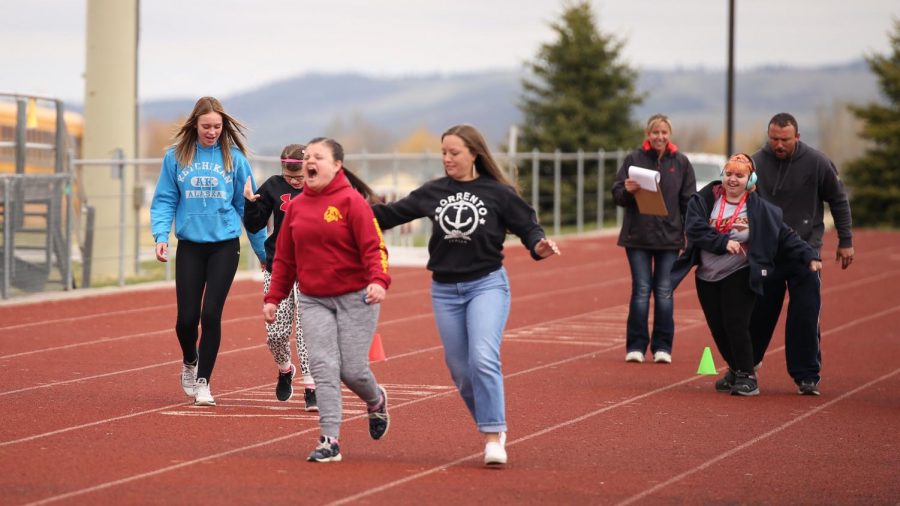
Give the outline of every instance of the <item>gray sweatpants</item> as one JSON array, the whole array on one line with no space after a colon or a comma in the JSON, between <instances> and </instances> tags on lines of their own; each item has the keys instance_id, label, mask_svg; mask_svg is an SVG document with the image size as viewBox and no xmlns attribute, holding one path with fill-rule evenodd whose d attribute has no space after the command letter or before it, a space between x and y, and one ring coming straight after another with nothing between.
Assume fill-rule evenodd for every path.
<instances>
[{"instance_id":1,"label":"gray sweatpants","mask_svg":"<svg viewBox=\"0 0 900 506\"><path fill-rule=\"evenodd\" d=\"M368 304L364 302L365 289L333 297L314 297L299 293L300 319L310 358L311 375L315 378L321 435L339 438L342 414L341 381L353 392L368 404L376 404L380 399L380 392L375 378L369 366L368 355L380 311L380 304Z\"/></svg>"}]
</instances>

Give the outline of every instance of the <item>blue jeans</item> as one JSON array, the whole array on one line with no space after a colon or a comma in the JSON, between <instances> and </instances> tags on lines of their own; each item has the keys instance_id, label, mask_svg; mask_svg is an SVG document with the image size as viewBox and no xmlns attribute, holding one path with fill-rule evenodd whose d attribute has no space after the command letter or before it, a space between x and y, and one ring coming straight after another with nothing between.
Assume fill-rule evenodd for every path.
<instances>
[{"instance_id":1,"label":"blue jeans","mask_svg":"<svg viewBox=\"0 0 900 506\"><path fill-rule=\"evenodd\" d=\"M500 358L500 344L510 308L510 292L507 274L504 267L483 277L472 281L456 283L446 283L432 282L432 300L434 315L444 348L445 361L455 384L478 428L483 433L506 432L504 389Z\"/></svg>"},{"instance_id":2,"label":"blue jeans","mask_svg":"<svg viewBox=\"0 0 900 506\"><path fill-rule=\"evenodd\" d=\"M673 314L674 310L671 277L671 270L679 252L675 250L656 250L636 248L626 248L626 253L630 267L632 279L632 291L627 322L626 345L626 352L636 351L645 353L649 343L651 354L660 351L672 353L674 330ZM654 314L652 336L648 330L649 306L651 290L654 296Z\"/></svg>"}]
</instances>

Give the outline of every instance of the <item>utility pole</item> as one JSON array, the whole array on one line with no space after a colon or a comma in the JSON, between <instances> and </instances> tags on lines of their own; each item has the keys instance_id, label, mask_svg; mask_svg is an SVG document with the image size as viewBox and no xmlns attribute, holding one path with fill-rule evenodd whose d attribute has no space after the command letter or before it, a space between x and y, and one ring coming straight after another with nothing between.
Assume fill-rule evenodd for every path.
<instances>
[{"instance_id":1,"label":"utility pole","mask_svg":"<svg viewBox=\"0 0 900 506\"><path fill-rule=\"evenodd\" d=\"M733 120L734 88L734 48L735 0L729 0L728 25L728 56L726 94L726 133L725 137L726 143L726 150L725 157L730 156L733 152Z\"/></svg>"}]
</instances>

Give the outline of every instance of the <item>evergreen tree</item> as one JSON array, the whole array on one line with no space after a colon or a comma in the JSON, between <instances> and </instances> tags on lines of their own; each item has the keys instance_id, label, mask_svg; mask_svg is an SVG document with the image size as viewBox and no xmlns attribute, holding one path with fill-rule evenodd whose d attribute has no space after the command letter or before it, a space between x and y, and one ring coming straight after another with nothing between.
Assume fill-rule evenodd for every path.
<instances>
[{"instance_id":1,"label":"evergreen tree","mask_svg":"<svg viewBox=\"0 0 900 506\"><path fill-rule=\"evenodd\" d=\"M573 152L580 148L589 151L601 149L611 150L635 145L641 138L641 130L632 120L632 109L644 99L636 92L637 72L618 60L623 43L611 36L605 36L598 31L590 4L584 0L566 6L560 20L550 25L557 35L556 42L542 45L537 58L527 66L533 75L523 79L524 95L520 103L524 118L519 146L527 150L552 151L557 148L565 152Z\"/></svg>"},{"instance_id":2,"label":"evergreen tree","mask_svg":"<svg viewBox=\"0 0 900 506\"><path fill-rule=\"evenodd\" d=\"M522 80L523 95L518 106L524 115L517 150L551 152L557 149L563 152L574 152L580 149L593 154L601 149L612 151L634 147L642 138L642 128L632 120L632 110L644 100L636 91L637 73L619 60L623 42L599 32L589 1L580 0L565 5L561 18L550 25L556 35L556 41L542 45L534 61L526 65L531 74ZM576 163L569 161L561 165L562 224L571 224L577 219L575 213ZM545 161L540 164L540 216L546 224L551 216L553 186L553 163ZM612 161L604 166L604 187L598 186L596 166L585 168L585 188L607 195L617 168ZM584 212L587 217L596 216L596 199L586 195ZM520 170L520 186L526 195L530 193L531 178ZM608 216L614 215L615 205L603 195Z\"/></svg>"},{"instance_id":3,"label":"evergreen tree","mask_svg":"<svg viewBox=\"0 0 900 506\"><path fill-rule=\"evenodd\" d=\"M870 68L877 77L885 99L884 103L872 103L863 107L850 107L851 111L864 122L862 137L872 143L862 157L848 164L845 178L851 197L854 225L900 227L900 171L896 167L900 154L900 20L895 20L894 33L890 36L892 51L890 55L876 55L866 58Z\"/></svg>"}]
</instances>

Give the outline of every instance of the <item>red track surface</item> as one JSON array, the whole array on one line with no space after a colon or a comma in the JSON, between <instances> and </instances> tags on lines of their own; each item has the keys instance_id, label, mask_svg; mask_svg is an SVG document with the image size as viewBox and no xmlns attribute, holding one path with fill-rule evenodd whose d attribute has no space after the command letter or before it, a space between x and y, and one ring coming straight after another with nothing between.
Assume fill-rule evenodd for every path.
<instances>
[{"instance_id":1,"label":"red track surface","mask_svg":"<svg viewBox=\"0 0 900 506\"><path fill-rule=\"evenodd\" d=\"M482 467L482 441L448 377L430 310L428 273L422 268L398 268L378 325L389 360L372 365L376 375L390 392L392 425L384 441L369 440L361 403L348 394L342 440L343 463L315 464L304 462L318 435L316 417L302 411L302 399L283 403L274 399L275 368L264 343L259 282L236 281L224 314L222 348L211 385L218 407L194 408L179 387L180 355L174 334L174 290L172 285L99 294L76 291L57 301L6 302L0 308L0 504L344 504L525 504L685 504L897 504L900 498L900 339L900 306L896 286L900 278L900 234L862 230L855 235L856 262L845 272L827 258L823 279L823 376L821 397L799 397L784 367L782 325L760 372L762 396L742 399L714 392L714 377L695 375L703 347L713 347L690 279L676 292L676 336L673 365L624 363L624 332L630 281L624 253L610 236L559 240L564 256L535 264L517 244L507 251L514 301L502 351L507 392L510 464L500 471ZM835 238L829 234L823 252L833 256Z\"/></svg>"}]
</instances>

